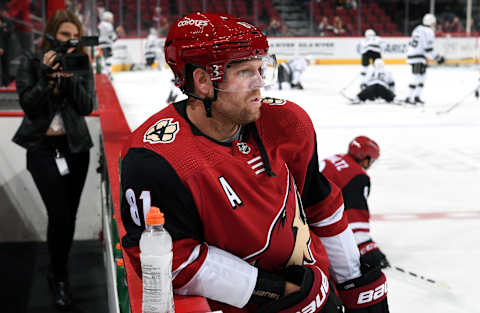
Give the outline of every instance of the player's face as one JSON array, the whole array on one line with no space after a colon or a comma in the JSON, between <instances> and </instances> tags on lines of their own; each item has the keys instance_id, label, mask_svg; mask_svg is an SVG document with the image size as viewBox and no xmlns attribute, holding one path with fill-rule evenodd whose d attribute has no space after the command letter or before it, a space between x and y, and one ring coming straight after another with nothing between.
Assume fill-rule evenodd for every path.
<instances>
[{"instance_id":1,"label":"player's face","mask_svg":"<svg viewBox=\"0 0 480 313\"><path fill-rule=\"evenodd\" d=\"M256 120L260 117L261 99L261 94L260 90L265 84L261 76L262 64L262 60L256 59L232 64L227 68L224 82L219 83L218 98L213 107L214 113L239 124L247 124Z\"/></svg>"}]
</instances>

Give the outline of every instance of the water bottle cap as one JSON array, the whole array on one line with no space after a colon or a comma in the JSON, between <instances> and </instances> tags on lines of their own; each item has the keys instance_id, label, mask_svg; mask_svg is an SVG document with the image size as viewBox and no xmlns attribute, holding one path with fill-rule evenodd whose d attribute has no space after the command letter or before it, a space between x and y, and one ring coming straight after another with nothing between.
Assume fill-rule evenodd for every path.
<instances>
[{"instance_id":1,"label":"water bottle cap","mask_svg":"<svg viewBox=\"0 0 480 313\"><path fill-rule=\"evenodd\" d=\"M165 223L164 214L162 213L158 207L152 206L151 205L149 212L147 213L146 224L149 225L157 225L161 224L162 225Z\"/></svg>"}]
</instances>

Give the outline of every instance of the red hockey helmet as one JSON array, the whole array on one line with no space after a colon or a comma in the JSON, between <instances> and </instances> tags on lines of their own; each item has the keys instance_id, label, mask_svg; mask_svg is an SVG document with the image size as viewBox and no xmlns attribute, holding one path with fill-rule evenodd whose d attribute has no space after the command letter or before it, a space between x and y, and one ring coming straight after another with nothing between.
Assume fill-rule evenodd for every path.
<instances>
[{"instance_id":1,"label":"red hockey helmet","mask_svg":"<svg viewBox=\"0 0 480 313\"><path fill-rule=\"evenodd\" d=\"M358 160L362 160L368 157L373 161L379 157L380 153L380 149L377 143L371 139L365 136L358 136L351 141L348 148L348 153L353 156L354 159Z\"/></svg>"},{"instance_id":2,"label":"red hockey helmet","mask_svg":"<svg viewBox=\"0 0 480 313\"><path fill-rule=\"evenodd\" d=\"M227 14L205 13L196 12L185 16L176 21L170 29L166 39L164 48L166 61L175 75L175 84L178 88L185 84L185 64L192 64L205 69L209 73L211 81L223 82L226 65L232 61L252 58L267 55L269 46L266 37L258 28L239 18Z\"/></svg>"}]
</instances>

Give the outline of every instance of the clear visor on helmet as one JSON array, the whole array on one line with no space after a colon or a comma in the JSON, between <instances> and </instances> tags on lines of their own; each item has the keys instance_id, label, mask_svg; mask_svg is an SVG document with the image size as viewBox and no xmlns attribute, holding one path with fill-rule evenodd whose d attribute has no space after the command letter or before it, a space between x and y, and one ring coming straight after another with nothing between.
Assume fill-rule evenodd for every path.
<instances>
[{"instance_id":1,"label":"clear visor on helmet","mask_svg":"<svg viewBox=\"0 0 480 313\"><path fill-rule=\"evenodd\" d=\"M266 55L264 56L231 62L227 65L223 82L217 83L217 89L222 91L233 92L238 92L252 90L257 90L267 86L270 86L276 83L277 77L277 68L278 66L275 55Z\"/></svg>"}]
</instances>

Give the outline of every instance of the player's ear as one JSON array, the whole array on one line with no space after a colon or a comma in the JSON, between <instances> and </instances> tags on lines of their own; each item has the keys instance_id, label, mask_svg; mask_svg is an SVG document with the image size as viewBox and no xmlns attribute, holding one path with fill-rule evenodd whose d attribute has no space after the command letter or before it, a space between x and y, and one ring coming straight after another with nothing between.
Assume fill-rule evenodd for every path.
<instances>
[{"instance_id":1,"label":"player's ear","mask_svg":"<svg viewBox=\"0 0 480 313\"><path fill-rule=\"evenodd\" d=\"M193 78L195 89L195 94L203 98L207 96L211 96L212 93L213 95L213 84L208 74L204 69L200 68L196 68L193 72Z\"/></svg>"}]
</instances>

